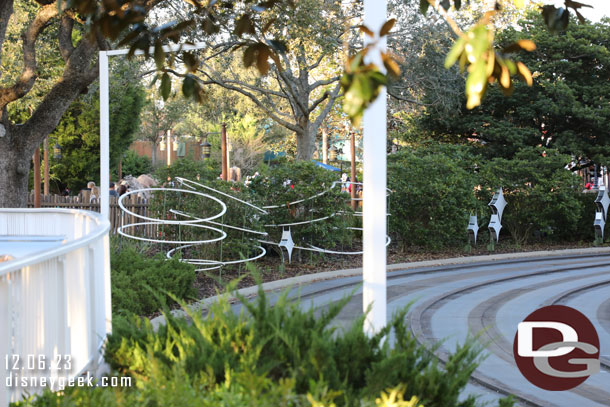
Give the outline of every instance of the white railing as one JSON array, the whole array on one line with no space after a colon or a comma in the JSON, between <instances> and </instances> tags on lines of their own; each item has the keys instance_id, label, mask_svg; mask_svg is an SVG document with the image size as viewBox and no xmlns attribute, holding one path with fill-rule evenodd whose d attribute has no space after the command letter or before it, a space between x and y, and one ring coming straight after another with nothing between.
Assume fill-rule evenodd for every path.
<instances>
[{"instance_id":1,"label":"white railing","mask_svg":"<svg viewBox=\"0 0 610 407\"><path fill-rule=\"evenodd\" d=\"M110 268L108 232L111 224L97 213L70 209L0 209L0 257L8 251L13 251L12 260L0 262L0 354L2 358L0 370L0 406L19 400L23 394L38 392L44 387L56 389L68 379L86 371L96 372L101 361L101 346L111 329ZM30 384L36 379L38 386L23 387L17 377L27 378ZM46 246L39 243L48 236ZM47 382L40 387L41 379Z\"/></svg>"}]
</instances>

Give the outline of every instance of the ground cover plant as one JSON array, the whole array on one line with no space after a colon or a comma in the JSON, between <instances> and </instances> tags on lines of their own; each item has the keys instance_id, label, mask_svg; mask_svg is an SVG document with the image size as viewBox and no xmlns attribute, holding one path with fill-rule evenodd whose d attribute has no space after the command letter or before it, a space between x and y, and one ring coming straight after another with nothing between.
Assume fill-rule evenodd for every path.
<instances>
[{"instance_id":1,"label":"ground cover plant","mask_svg":"<svg viewBox=\"0 0 610 407\"><path fill-rule=\"evenodd\" d=\"M430 350L418 344L406 325L406 309L394 315L384 330L370 337L363 332L363 318L358 318L349 330L337 331L331 322L347 302L348 298L330 305L318 315L282 294L272 306L261 287L256 299L250 303L243 297L244 311L237 314L225 297L213 304L204 317L198 312L189 312L190 319L176 318L166 313L167 323L154 330L148 320L134 316L114 318L113 332L108 338L104 355L114 375L130 375L136 383L130 388L74 388L62 393L48 393L18 405L47 406L89 405L96 406L144 405L149 406L207 405L230 406L244 405L259 406L374 406L376 399L387 401L392 391L380 396L387 388L394 389L394 398L399 392L408 401L413 395L426 407L477 406L475 397L460 398L460 394L481 357L479 349L473 341L457 348L445 366L441 365ZM509 400L503 400L502 406L513 405Z\"/></svg>"},{"instance_id":2,"label":"ground cover plant","mask_svg":"<svg viewBox=\"0 0 610 407\"><path fill-rule=\"evenodd\" d=\"M161 253L151 256L145 252L138 251L135 245L127 245L127 247L113 248L111 259L111 286L113 315L125 314L150 315L158 311L165 305L175 304L173 297L182 300L195 298L197 294L193 284L195 279L194 267L176 259L168 260Z\"/></svg>"}]
</instances>

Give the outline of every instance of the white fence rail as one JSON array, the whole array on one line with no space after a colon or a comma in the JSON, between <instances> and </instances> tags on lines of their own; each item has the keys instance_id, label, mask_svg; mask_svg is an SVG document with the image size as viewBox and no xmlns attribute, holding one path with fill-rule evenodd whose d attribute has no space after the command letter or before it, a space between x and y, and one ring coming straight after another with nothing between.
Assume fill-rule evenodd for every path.
<instances>
[{"instance_id":1,"label":"white fence rail","mask_svg":"<svg viewBox=\"0 0 610 407\"><path fill-rule=\"evenodd\" d=\"M97 213L70 209L50 209L0 209L0 256L13 253L14 259L0 263L0 355L3 359L0 371L0 406L19 400L25 392L31 393L60 385L68 379L86 371L95 372L101 359L101 346L111 328L109 233L110 224ZM22 386L25 377L30 385L35 380L37 386ZM39 244L47 236L47 246Z\"/></svg>"}]
</instances>

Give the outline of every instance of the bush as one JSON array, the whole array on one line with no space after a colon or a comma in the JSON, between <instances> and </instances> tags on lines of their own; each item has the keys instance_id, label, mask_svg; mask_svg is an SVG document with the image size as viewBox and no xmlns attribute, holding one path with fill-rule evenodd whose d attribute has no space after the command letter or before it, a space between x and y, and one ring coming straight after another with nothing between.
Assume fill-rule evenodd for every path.
<instances>
[{"instance_id":1,"label":"bush","mask_svg":"<svg viewBox=\"0 0 610 407\"><path fill-rule=\"evenodd\" d=\"M502 186L507 204L502 220L503 226L507 229L515 243L519 245L527 243L535 235L540 239L563 240L572 240L580 231L580 221L584 214L580 196L579 178L570 171L563 169L571 157L559 154L555 151L547 149L545 158L538 149L528 148L518 152L512 160L496 158L483 165L481 175L485 187L481 192L483 202L489 200L497 188ZM590 225L589 230L594 230Z\"/></svg>"},{"instance_id":2,"label":"bush","mask_svg":"<svg viewBox=\"0 0 610 407\"><path fill-rule=\"evenodd\" d=\"M261 216L264 225L276 225L303 222L328 217L328 219L289 227L296 245L306 247L311 245L327 249L341 249L341 245L351 244L355 236L359 236L360 232L356 233L346 227L355 226L355 221L349 206L349 197L347 193L342 193L340 183L330 190L333 182L341 180L338 174L321 168L311 162L299 161L292 161L269 169L265 176L256 177L249 188L252 199L262 205L277 205L277 208L268 209L269 214ZM266 227L270 240L279 242L282 234L282 227ZM288 206L289 202L304 200L306 201Z\"/></svg>"},{"instance_id":3,"label":"bush","mask_svg":"<svg viewBox=\"0 0 610 407\"><path fill-rule=\"evenodd\" d=\"M480 205L474 195L474 188L477 184L477 179L474 173L475 156L465 147L438 144L421 147L415 150L403 150L399 153L388 156L388 187L392 190L389 209L389 231L405 246L420 246L437 249L446 246L462 244L466 241L466 227L468 223L469 214L475 212Z\"/></svg>"},{"instance_id":4,"label":"bush","mask_svg":"<svg viewBox=\"0 0 610 407\"><path fill-rule=\"evenodd\" d=\"M113 314L127 314L132 313L143 316L150 315L159 310L166 304L174 304L172 296L179 299L193 298L197 294L193 285L195 278L194 267L176 260L168 260L161 254L151 257L140 253L131 246L118 252L113 252L111 258L111 268L112 300Z\"/></svg>"},{"instance_id":5,"label":"bush","mask_svg":"<svg viewBox=\"0 0 610 407\"><path fill-rule=\"evenodd\" d=\"M268 236L240 231L220 225L211 225L223 229L228 237L220 242L198 245L184 251L184 258L197 258L218 261L235 260L252 257L260 252L258 239L280 242L283 227L265 226L291 223L304 223L284 228L291 230L295 245L305 247L312 245L328 249L341 249L341 244L351 245L353 238L361 233L346 228L355 224L347 203L350 197L340 191L339 185L329 190L337 175L307 162L292 162L267 170L265 174L254 179L249 187L236 183L219 180L201 164L184 160L183 163L157 174L161 177L168 175L196 179L193 173L200 173L201 183L225 194L260 207L277 205L277 208L268 208L265 213L211 190L195 187L199 191L222 200L227 206L227 213L213 221L225 225L263 232L268 232ZM162 219L187 219L175 213L171 209L202 218L210 217L220 212L220 205L206 197L170 191L156 193L151 201L151 217ZM165 225L162 230L164 240L196 241L217 238L219 233L203 228L188 226ZM305 222L326 217L323 221L309 223ZM304 199L304 202L291 205L287 203ZM315 196L325 191L321 196Z\"/></svg>"},{"instance_id":6,"label":"bush","mask_svg":"<svg viewBox=\"0 0 610 407\"><path fill-rule=\"evenodd\" d=\"M105 357L115 372L132 375L139 383L146 383L161 372L171 381L178 373L195 388L190 393L201 391L203 383L218 385L236 377L250 376L251 384L263 377L278 385L291 383L290 389L298 395L315 394L333 395L337 406L360 406L362 401L372 400L383 389L402 385L405 394L417 396L426 407L476 406L474 397L459 401L459 397L478 361L479 352L473 343L468 343L451 355L446 369L441 367L432 353L418 343L405 325L406 310L394 316L385 330L371 337L363 332L363 318L359 318L346 332L336 332L331 323L346 303L347 299L332 305L317 318L312 310L304 311L298 303L290 302L285 294L271 307L265 296L264 290L260 289L258 298L252 303L242 298L247 313L236 314L225 299L213 305L205 317L195 312L190 314L192 321L168 317L167 323L155 331L147 320L132 318L115 319L112 335L108 339ZM389 336L392 331L396 339L391 347L381 339ZM166 388L155 397L158 401L174 390Z\"/></svg>"},{"instance_id":7,"label":"bush","mask_svg":"<svg viewBox=\"0 0 610 407\"><path fill-rule=\"evenodd\" d=\"M197 161L187 157L181 158L172 163L169 167L165 166L158 168L155 172L155 177L163 183L169 178L179 177L195 180L199 174L200 179L206 181L218 178L221 170L219 165L215 165L213 161L209 160L201 161Z\"/></svg>"},{"instance_id":8,"label":"bush","mask_svg":"<svg viewBox=\"0 0 610 407\"><path fill-rule=\"evenodd\" d=\"M131 175L135 177L144 174L148 174L152 172L152 163L151 159L145 156L140 156L132 150L128 150L125 154L122 160L122 173L125 175Z\"/></svg>"}]
</instances>

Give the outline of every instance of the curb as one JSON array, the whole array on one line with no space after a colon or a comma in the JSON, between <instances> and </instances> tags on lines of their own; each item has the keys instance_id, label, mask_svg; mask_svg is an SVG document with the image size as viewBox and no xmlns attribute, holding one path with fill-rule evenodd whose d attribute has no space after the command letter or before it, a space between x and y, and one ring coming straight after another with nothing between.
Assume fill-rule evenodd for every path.
<instances>
[{"instance_id":1,"label":"curb","mask_svg":"<svg viewBox=\"0 0 610 407\"><path fill-rule=\"evenodd\" d=\"M394 264L386 266L388 272L435 266L468 264L484 262L490 262L517 259L523 259L545 257L555 257L581 255L610 254L610 247L552 250L472 256ZM265 292L269 292L325 280L362 275L362 268L347 269L309 274L265 283L262 284L262 288ZM208 309L209 305L217 302L220 297L219 295L202 299L193 304L189 308L200 312ZM252 297L257 295L259 286L251 286L235 291L245 297ZM164 316L160 315L150 321L153 327L156 328L165 322ZM188 316L183 309L173 310L172 315L179 317ZM226 298L232 302L238 298L232 294Z\"/></svg>"}]
</instances>

